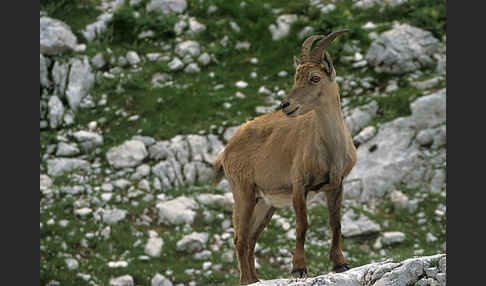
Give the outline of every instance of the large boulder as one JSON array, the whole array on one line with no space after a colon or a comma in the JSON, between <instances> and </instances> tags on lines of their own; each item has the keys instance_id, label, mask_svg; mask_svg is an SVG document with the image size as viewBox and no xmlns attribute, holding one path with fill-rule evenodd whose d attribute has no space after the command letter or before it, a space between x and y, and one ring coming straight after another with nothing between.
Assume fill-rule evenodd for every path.
<instances>
[{"instance_id":1,"label":"large boulder","mask_svg":"<svg viewBox=\"0 0 486 286\"><path fill-rule=\"evenodd\" d=\"M175 199L158 203L155 207L158 209L159 219L159 223L167 225L192 224L197 213L193 209L199 207L194 199L182 196Z\"/></svg>"},{"instance_id":2,"label":"large boulder","mask_svg":"<svg viewBox=\"0 0 486 286\"><path fill-rule=\"evenodd\" d=\"M395 119L382 125L379 129L377 135L359 146L357 150L358 159L352 171L345 180L345 192L356 194L362 202L366 202L373 197L382 197L395 189L395 185L402 183L409 188L430 188L428 183L431 179L432 173L431 163L424 159L426 155L419 147L415 137L422 130L431 129L436 134L433 140L445 141L446 107L446 90L442 89L433 94L421 97L411 104L412 115Z\"/></svg>"},{"instance_id":3,"label":"large boulder","mask_svg":"<svg viewBox=\"0 0 486 286\"><path fill-rule=\"evenodd\" d=\"M56 159L51 159L47 161L47 166L48 172L47 172L49 176L59 176L64 174L70 172L77 170L85 170L85 171L89 169L89 162L81 159L71 158L54 158Z\"/></svg>"},{"instance_id":4,"label":"large boulder","mask_svg":"<svg viewBox=\"0 0 486 286\"><path fill-rule=\"evenodd\" d=\"M77 43L77 39L71 30L70 27L61 21L44 16L45 17L40 17L40 53L46 55L57 55L64 52L71 51L75 50Z\"/></svg>"},{"instance_id":5,"label":"large boulder","mask_svg":"<svg viewBox=\"0 0 486 286\"><path fill-rule=\"evenodd\" d=\"M69 81L66 90L65 94L69 105L73 110L77 110L82 100L87 94L93 85L95 80L95 77L90 65L88 57L86 55L81 59L75 58L71 60L71 68L69 74Z\"/></svg>"},{"instance_id":6,"label":"large boulder","mask_svg":"<svg viewBox=\"0 0 486 286\"><path fill-rule=\"evenodd\" d=\"M118 146L112 147L106 154L107 159L110 165L115 168L119 168L134 167L138 165L147 157L148 153L143 142L136 140L129 140Z\"/></svg>"},{"instance_id":7,"label":"large boulder","mask_svg":"<svg viewBox=\"0 0 486 286\"><path fill-rule=\"evenodd\" d=\"M370 65L374 66L376 72L380 72L395 74L400 74L416 70L424 67L433 66L435 63L434 54L439 50L439 41L430 32L405 24L395 24L392 30L383 33L377 39L373 41L366 55L366 59Z\"/></svg>"}]
</instances>

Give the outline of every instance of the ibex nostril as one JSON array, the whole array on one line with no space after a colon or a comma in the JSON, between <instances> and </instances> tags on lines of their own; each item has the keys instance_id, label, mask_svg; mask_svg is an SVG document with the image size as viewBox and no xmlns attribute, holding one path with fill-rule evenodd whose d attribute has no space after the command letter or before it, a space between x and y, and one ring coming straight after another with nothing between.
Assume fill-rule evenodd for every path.
<instances>
[{"instance_id":1,"label":"ibex nostril","mask_svg":"<svg viewBox=\"0 0 486 286\"><path fill-rule=\"evenodd\" d=\"M285 108L291 104L288 102L283 102L280 104L281 108Z\"/></svg>"}]
</instances>

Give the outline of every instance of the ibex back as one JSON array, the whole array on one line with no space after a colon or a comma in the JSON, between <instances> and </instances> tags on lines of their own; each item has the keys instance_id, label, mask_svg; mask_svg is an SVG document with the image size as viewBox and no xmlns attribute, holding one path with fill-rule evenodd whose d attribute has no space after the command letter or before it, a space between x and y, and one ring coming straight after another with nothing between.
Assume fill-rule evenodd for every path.
<instances>
[{"instance_id":1,"label":"ibex back","mask_svg":"<svg viewBox=\"0 0 486 286\"><path fill-rule=\"evenodd\" d=\"M326 48L339 35L348 30L341 30L325 36L319 35L311 36L304 41L300 60L294 57L296 68L293 88L281 104L282 110L261 116L240 126L214 163L216 175L215 184L222 178L224 172L228 179L234 197L233 220L235 232L234 239L240 271L240 284L248 284L258 281L254 258L254 250L257 239L270 220L277 208L292 205L296 216L296 247L293 259L293 275L301 277L307 273L304 245L307 228L307 202L318 192L324 191L326 195L331 229L333 234L330 255L334 271L341 272L349 269L341 249L341 203L343 195L342 180L349 174L357 159L356 151L349 131L342 117L338 85L335 81L335 69ZM311 50L312 44L317 41L315 48Z\"/></svg>"}]
</instances>

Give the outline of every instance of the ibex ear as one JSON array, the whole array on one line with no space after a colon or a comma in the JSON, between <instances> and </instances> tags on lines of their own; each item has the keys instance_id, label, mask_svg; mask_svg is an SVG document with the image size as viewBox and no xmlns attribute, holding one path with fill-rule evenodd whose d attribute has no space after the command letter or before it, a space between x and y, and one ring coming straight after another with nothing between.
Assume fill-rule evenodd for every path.
<instances>
[{"instance_id":1,"label":"ibex ear","mask_svg":"<svg viewBox=\"0 0 486 286\"><path fill-rule=\"evenodd\" d=\"M300 59L297 57L295 56L293 57L294 63L295 68L297 68L297 67L300 63Z\"/></svg>"},{"instance_id":2,"label":"ibex ear","mask_svg":"<svg viewBox=\"0 0 486 286\"><path fill-rule=\"evenodd\" d=\"M330 56L327 51L323 53L322 62L321 60L321 65L328 76L331 82L335 80L336 74L331 57Z\"/></svg>"}]
</instances>

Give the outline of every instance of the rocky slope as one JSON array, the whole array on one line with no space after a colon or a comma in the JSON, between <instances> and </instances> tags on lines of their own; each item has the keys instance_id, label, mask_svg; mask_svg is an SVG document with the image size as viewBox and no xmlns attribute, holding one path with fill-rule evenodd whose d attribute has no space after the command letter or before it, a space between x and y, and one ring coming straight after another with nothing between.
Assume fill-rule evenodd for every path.
<instances>
[{"instance_id":1,"label":"rocky slope","mask_svg":"<svg viewBox=\"0 0 486 286\"><path fill-rule=\"evenodd\" d=\"M82 285L225 285L238 283L238 270L232 242L233 230L231 220L233 198L225 179L215 188L209 187L212 176L211 164L240 124L251 118L274 110L292 86L292 59L306 35L329 32L345 25L353 29L353 33L334 43L331 51L338 73L345 120L352 133L358 152L358 163L345 181L345 199L342 224L345 256L352 265L363 265L344 274L317 275L330 269L328 254L330 244L327 213L324 196L312 204L309 213L311 227L306 242L310 278L304 281L269 280L286 276L290 269L295 236L294 214L291 209L279 209L256 245L257 270L267 285L332 285L341 279L350 285L389 285L390 281L405 281L407 285L445 284L445 256L435 255L446 251L446 142L445 31L441 30L443 3L439 1L312 1L286 5L269 1L104 0L75 3L67 1L41 1L40 30L40 261L41 285L63 285L70 282ZM418 254L429 257L405 260ZM388 259L401 262L379 262Z\"/></svg>"}]
</instances>

